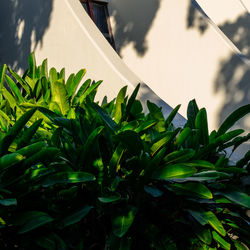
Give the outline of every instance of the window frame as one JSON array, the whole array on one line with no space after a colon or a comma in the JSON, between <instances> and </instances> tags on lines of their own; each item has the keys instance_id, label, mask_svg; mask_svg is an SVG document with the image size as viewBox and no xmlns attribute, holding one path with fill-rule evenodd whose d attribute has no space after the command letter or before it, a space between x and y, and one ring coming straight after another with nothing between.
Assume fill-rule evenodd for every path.
<instances>
[{"instance_id":1,"label":"window frame","mask_svg":"<svg viewBox=\"0 0 250 250\"><path fill-rule=\"evenodd\" d=\"M93 3L97 3L104 6L105 8L106 15L107 21L108 30L111 41L111 45L116 51L115 43L111 26L110 17L107 5L108 4L108 0L80 0L81 3L86 3L90 18L92 19L94 23L96 23L95 20L93 9Z\"/></svg>"}]
</instances>

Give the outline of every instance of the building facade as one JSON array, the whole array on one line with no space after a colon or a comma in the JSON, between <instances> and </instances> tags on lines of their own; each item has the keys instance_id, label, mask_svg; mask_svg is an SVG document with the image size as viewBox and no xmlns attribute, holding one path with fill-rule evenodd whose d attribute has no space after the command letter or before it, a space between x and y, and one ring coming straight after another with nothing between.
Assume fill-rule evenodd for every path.
<instances>
[{"instance_id":1,"label":"building facade","mask_svg":"<svg viewBox=\"0 0 250 250\"><path fill-rule=\"evenodd\" d=\"M104 80L99 92L100 99L105 95L112 99L123 85L128 85L130 93L139 82L144 83L140 95L141 100L150 99L163 106L166 116L170 111L168 104L173 107L182 103L180 114L185 117L187 104L194 97L200 107L206 107L208 114L210 130L217 128L225 118L234 110L240 106L250 103L250 65L248 59L250 55L250 4L245 0L223 0L219 1L191 0L97 0L2 0L1 4L0 27L0 64L6 63L20 72L26 68L28 55L31 51L35 51L37 60L40 64L44 58L48 58L49 66L54 66L59 70L64 66L68 75L72 72L76 72L81 68L87 68L87 77L97 80ZM237 126L250 132L250 116L243 118ZM179 117L181 123L183 119Z\"/></svg>"}]
</instances>

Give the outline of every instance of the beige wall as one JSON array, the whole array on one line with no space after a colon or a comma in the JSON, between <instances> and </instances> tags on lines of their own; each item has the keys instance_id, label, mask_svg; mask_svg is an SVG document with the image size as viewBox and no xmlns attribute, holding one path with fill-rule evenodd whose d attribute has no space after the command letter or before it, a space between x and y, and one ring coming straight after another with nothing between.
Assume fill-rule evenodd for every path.
<instances>
[{"instance_id":1,"label":"beige wall","mask_svg":"<svg viewBox=\"0 0 250 250\"><path fill-rule=\"evenodd\" d=\"M131 93L136 85L141 81L126 65L105 39L91 20L78 0L37 0L33 1L34 5L29 8L29 0L24 0L20 1L16 0L10 1L4 0L2 7L5 11L2 19L2 27L8 27L5 32L0 31L0 64L5 63L22 73L27 67L28 56L31 51L35 52L37 63L41 64L44 59L48 58L49 67L54 67L59 71L62 67L66 67L66 75L77 71L82 68L86 68L87 72L85 79L90 78L94 80L104 80L99 89L97 98L101 100L106 94L109 99L114 98L123 86L128 85L128 93ZM147 99L150 99L163 107L166 116L172 109L157 96L143 83L139 96L145 104ZM184 120L180 115L176 121L179 124L183 124ZM9 31L11 27L12 32L10 37ZM14 46L9 46L11 40ZM18 56L22 51L22 57ZM44 3L47 8L42 7ZM6 43L6 38L9 43Z\"/></svg>"},{"instance_id":2,"label":"beige wall","mask_svg":"<svg viewBox=\"0 0 250 250\"><path fill-rule=\"evenodd\" d=\"M59 70L65 66L67 75L82 68L87 68L87 77L97 80L104 80L99 93L99 100L106 94L110 98L114 97L122 86L128 85L130 93L141 78L165 101L172 106L182 103L181 113L185 116L186 108L189 100L195 97L200 107L205 106L208 112L210 129L216 128L228 114L238 107L250 102L250 72L249 67L234 53L238 48L248 59L250 51L250 44L249 17L246 12L249 7L245 0L241 0L245 5L239 4L238 0L199 1L205 12L214 20L214 24L207 23L190 4L191 0L109 0L109 9L118 52L124 61L112 49L85 12L78 0L34 0L31 5L30 0L2 0L1 6L4 11L0 17L0 64L5 63L17 69L23 70L27 66L26 62L29 53L34 50L39 64L45 58L49 58L49 66L54 66ZM143 85L140 95L141 100L150 99L163 106L166 115L171 109L155 95L151 91L147 86ZM237 125L250 131L250 119L249 115ZM232 40L235 46L229 43L220 33L217 26ZM180 124L184 120L180 118Z\"/></svg>"},{"instance_id":3,"label":"beige wall","mask_svg":"<svg viewBox=\"0 0 250 250\"><path fill-rule=\"evenodd\" d=\"M250 67L237 57L230 43L222 37L217 28L207 22L191 5L191 1L187 0L136 0L110 0L109 9L116 43L118 51L126 64L141 78L164 100L172 106L183 104L180 113L185 116L187 103L195 97L200 107L206 107L208 113L210 130L216 128L228 114L238 107L245 104L250 103L250 90L249 86L250 78ZM222 30L234 43L242 53L248 56L250 45L250 19L242 4L236 0L202 0L198 1L203 9ZM249 115L238 125L249 131L250 127Z\"/></svg>"}]
</instances>

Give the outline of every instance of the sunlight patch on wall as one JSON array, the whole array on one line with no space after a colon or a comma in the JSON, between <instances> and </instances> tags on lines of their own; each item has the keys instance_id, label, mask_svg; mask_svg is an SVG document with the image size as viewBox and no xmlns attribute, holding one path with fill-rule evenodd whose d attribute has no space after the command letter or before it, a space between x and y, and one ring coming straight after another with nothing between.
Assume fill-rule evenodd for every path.
<instances>
[{"instance_id":1,"label":"sunlight patch on wall","mask_svg":"<svg viewBox=\"0 0 250 250\"><path fill-rule=\"evenodd\" d=\"M17 37L18 39L17 44L20 44L23 36L25 26L25 22L24 20L20 20L19 18L17 28Z\"/></svg>"}]
</instances>

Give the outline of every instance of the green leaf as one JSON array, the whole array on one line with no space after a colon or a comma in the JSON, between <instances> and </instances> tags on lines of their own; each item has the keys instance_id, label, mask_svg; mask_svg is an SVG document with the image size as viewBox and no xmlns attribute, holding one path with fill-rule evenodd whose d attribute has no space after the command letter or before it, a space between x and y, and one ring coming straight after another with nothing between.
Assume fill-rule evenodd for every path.
<instances>
[{"instance_id":1,"label":"green leaf","mask_svg":"<svg viewBox=\"0 0 250 250\"><path fill-rule=\"evenodd\" d=\"M36 83L36 80L38 79L31 79L27 74L25 77L25 81L31 89L33 91L35 87ZM30 94L32 93L31 91Z\"/></svg>"},{"instance_id":2,"label":"green leaf","mask_svg":"<svg viewBox=\"0 0 250 250\"><path fill-rule=\"evenodd\" d=\"M139 135L134 131L130 130L120 132L117 136L117 139L121 142L132 155L139 155L143 149L143 146L142 141Z\"/></svg>"},{"instance_id":3,"label":"green leaf","mask_svg":"<svg viewBox=\"0 0 250 250\"><path fill-rule=\"evenodd\" d=\"M4 86L4 78L7 66L6 64L3 64L0 70L0 91Z\"/></svg>"},{"instance_id":4,"label":"green leaf","mask_svg":"<svg viewBox=\"0 0 250 250\"><path fill-rule=\"evenodd\" d=\"M3 88L1 91L4 97L8 102L12 110L14 110L14 109L17 105L17 103L15 99L9 92L7 89Z\"/></svg>"},{"instance_id":5,"label":"green leaf","mask_svg":"<svg viewBox=\"0 0 250 250\"><path fill-rule=\"evenodd\" d=\"M67 93L70 98L75 92L83 77L86 73L86 70L85 69L81 69L73 78L67 81L66 86Z\"/></svg>"},{"instance_id":6,"label":"green leaf","mask_svg":"<svg viewBox=\"0 0 250 250\"><path fill-rule=\"evenodd\" d=\"M195 120L195 128L198 129L197 134L197 135L199 138L200 144L205 145L207 145L209 142L209 135L208 130L207 115L206 111L203 107L198 113Z\"/></svg>"},{"instance_id":7,"label":"green leaf","mask_svg":"<svg viewBox=\"0 0 250 250\"><path fill-rule=\"evenodd\" d=\"M65 68L62 68L59 74L59 79L62 79L64 83L65 79Z\"/></svg>"},{"instance_id":8,"label":"green leaf","mask_svg":"<svg viewBox=\"0 0 250 250\"><path fill-rule=\"evenodd\" d=\"M175 151L165 156L163 160L165 164L175 163L180 162L184 162L191 159L195 154L195 151L191 149L186 149L179 151Z\"/></svg>"},{"instance_id":9,"label":"green leaf","mask_svg":"<svg viewBox=\"0 0 250 250\"><path fill-rule=\"evenodd\" d=\"M102 108L97 105L96 103L92 103L92 106L94 109L99 115L106 125L114 132L118 130L118 126L117 125L112 119L108 113Z\"/></svg>"},{"instance_id":10,"label":"green leaf","mask_svg":"<svg viewBox=\"0 0 250 250\"><path fill-rule=\"evenodd\" d=\"M195 233L200 240L206 244L209 245L212 243L212 236L210 230L200 226L196 226L199 224L196 225L196 223L192 226L194 226L194 229Z\"/></svg>"},{"instance_id":11,"label":"green leaf","mask_svg":"<svg viewBox=\"0 0 250 250\"><path fill-rule=\"evenodd\" d=\"M89 87L91 83L91 80L89 79L87 79L82 85L79 89L75 96L74 95L73 102L72 101L73 105L75 105L79 103L80 98L85 92Z\"/></svg>"},{"instance_id":12,"label":"green leaf","mask_svg":"<svg viewBox=\"0 0 250 250\"><path fill-rule=\"evenodd\" d=\"M45 77L48 81L48 72L47 59L43 60L41 68L41 77Z\"/></svg>"},{"instance_id":13,"label":"green leaf","mask_svg":"<svg viewBox=\"0 0 250 250\"><path fill-rule=\"evenodd\" d=\"M29 145L25 147L23 147L15 152L16 153L20 154L26 157L28 157L34 154L39 151L44 147L46 146L45 142L41 141L42 142L37 142Z\"/></svg>"},{"instance_id":14,"label":"green leaf","mask_svg":"<svg viewBox=\"0 0 250 250\"><path fill-rule=\"evenodd\" d=\"M99 126L91 132L91 133L88 137L86 142L85 143L82 147L82 152L80 156L79 164L85 165L84 164L85 162L89 156L90 152L95 148L95 143L100 135L102 131L104 128L103 126Z\"/></svg>"},{"instance_id":15,"label":"green leaf","mask_svg":"<svg viewBox=\"0 0 250 250\"><path fill-rule=\"evenodd\" d=\"M53 85L58 79L58 77L56 69L54 67L50 69L49 74L49 79L51 84L52 92L53 90Z\"/></svg>"},{"instance_id":16,"label":"green leaf","mask_svg":"<svg viewBox=\"0 0 250 250\"><path fill-rule=\"evenodd\" d=\"M185 164L186 166L197 167L202 168L213 169L216 167L211 163L207 161L201 160L194 160L186 163L182 163Z\"/></svg>"},{"instance_id":17,"label":"green leaf","mask_svg":"<svg viewBox=\"0 0 250 250\"><path fill-rule=\"evenodd\" d=\"M215 139L215 141L211 143L206 146L201 150L197 153L196 157L199 158L203 157L204 155L208 154L213 150L214 150L218 147L223 145L225 143L244 132L245 131L241 129L237 129L221 135Z\"/></svg>"},{"instance_id":18,"label":"green leaf","mask_svg":"<svg viewBox=\"0 0 250 250\"><path fill-rule=\"evenodd\" d=\"M120 238L123 237L131 226L134 220L137 210L136 208L132 207L126 213L122 213L122 214L117 216L113 218L112 223L113 227L113 231L114 235Z\"/></svg>"},{"instance_id":19,"label":"green leaf","mask_svg":"<svg viewBox=\"0 0 250 250\"><path fill-rule=\"evenodd\" d=\"M189 213L202 225L209 224L219 233L223 236L226 236L226 232L223 226L216 216L212 211L204 212L205 211L200 211L188 210Z\"/></svg>"},{"instance_id":20,"label":"green leaf","mask_svg":"<svg viewBox=\"0 0 250 250\"><path fill-rule=\"evenodd\" d=\"M59 228L61 229L70 225L75 224L82 220L91 210L94 207L92 206L85 206L85 207L71 214L66 216L60 223L60 224Z\"/></svg>"},{"instance_id":21,"label":"green leaf","mask_svg":"<svg viewBox=\"0 0 250 250\"><path fill-rule=\"evenodd\" d=\"M192 132L192 131L189 127L185 127L187 128L184 128L178 136L177 135L176 141L175 143L178 148L181 147L181 146L190 135Z\"/></svg>"},{"instance_id":22,"label":"green leaf","mask_svg":"<svg viewBox=\"0 0 250 250\"><path fill-rule=\"evenodd\" d=\"M182 105L177 105L171 112L165 122L166 127L170 126L170 125L178 112L181 106Z\"/></svg>"},{"instance_id":23,"label":"green leaf","mask_svg":"<svg viewBox=\"0 0 250 250\"><path fill-rule=\"evenodd\" d=\"M130 113L132 107L134 103L140 87L140 85L139 83L136 87L128 100L128 103L126 107L126 115L127 117Z\"/></svg>"},{"instance_id":24,"label":"green leaf","mask_svg":"<svg viewBox=\"0 0 250 250\"><path fill-rule=\"evenodd\" d=\"M135 132L139 133L146 130L147 129L151 128L153 126L158 122L155 121L145 121L147 122L143 122L139 127L135 129Z\"/></svg>"},{"instance_id":25,"label":"green leaf","mask_svg":"<svg viewBox=\"0 0 250 250\"><path fill-rule=\"evenodd\" d=\"M115 193L102 197L98 197L98 200L103 203L110 203L120 200L121 196L119 195L121 194Z\"/></svg>"},{"instance_id":26,"label":"green leaf","mask_svg":"<svg viewBox=\"0 0 250 250\"><path fill-rule=\"evenodd\" d=\"M126 95L127 87L126 85L125 87L124 87L120 90L116 99L116 106L115 110L114 121L117 123L119 123L122 117L122 104L124 103L124 99Z\"/></svg>"},{"instance_id":27,"label":"green leaf","mask_svg":"<svg viewBox=\"0 0 250 250\"><path fill-rule=\"evenodd\" d=\"M162 139L160 139L153 143L153 144L150 149L152 157L161 147L165 146L166 147L175 137L178 133L180 129L176 129L175 131L168 131L161 135L160 138ZM162 137L164 138L161 138Z\"/></svg>"},{"instance_id":28,"label":"green leaf","mask_svg":"<svg viewBox=\"0 0 250 250\"><path fill-rule=\"evenodd\" d=\"M58 81L56 81L53 83L52 94L52 101L57 103L60 108L62 114L65 115L69 111L70 105L69 107L69 102L66 90L64 84Z\"/></svg>"},{"instance_id":29,"label":"green leaf","mask_svg":"<svg viewBox=\"0 0 250 250\"><path fill-rule=\"evenodd\" d=\"M116 172L119 165L121 159L124 152L124 148L120 142L115 150L113 154L109 163L109 170L110 176L114 176Z\"/></svg>"},{"instance_id":30,"label":"green leaf","mask_svg":"<svg viewBox=\"0 0 250 250\"><path fill-rule=\"evenodd\" d=\"M29 215L27 212L24 217L26 218L26 223L20 228L19 233L20 234L22 234L33 230L37 228L53 221L54 219L47 214L48 213L40 212L33 212L33 213Z\"/></svg>"},{"instance_id":31,"label":"green leaf","mask_svg":"<svg viewBox=\"0 0 250 250\"><path fill-rule=\"evenodd\" d=\"M219 243L220 246L224 249L229 250L231 249L231 245L226 241L219 235L214 231L213 230L212 234L215 241Z\"/></svg>"},{"instance_id":32,"label":"green leaf","mask_svg":"<svg viewBox=\"0 0 250 250\"><path fill-rule=\"evenodd\" d=\"M26 92L30 95L31 95L31 93L29 85L15 72L9 68L8 69L11 74L21 85Z\"/></svg>"},{"instance_id":33,"label":"green leaf","mask_svg":"<svg viewBox=\"0 0 250 250\"><path fill-rule=\"evenodd\" d=\"M220 192L221 196L222 195L231 201L237 204L246 208L250 209L250 196L248 194L241 192L235 191L232 191L228 192Z\"/></svg>"},{"instance_id":34,"label":"green leaf","mask_svg":"<svg viewBox=\"0 0 250 250\"><path fill-rule=\"evenodd\" d=\"M46 147L42 149L36 153L32 155L24 161L23 165L27 167L37 163L44 162L50 163L49 162L57 157L60 151L58 148L52 147Z\"/></svg>"},{"instance_id":35,"label":"green leaf","mask_svg":"<svg viewBox=\"0 0 250 250\"><path fill-rule=\"evenodd\" d=\"M5 206L10 206L17 205L17 200L12 198L13 199L0 199L0 205Z\"/></svg>"},{"instance_id":36,"label":"green leaf","mask_svg":"<svg viewBox=\"0 0 250 250\"><path fill-rule=\"evenodd\" d=\"M28 111L23 115L19 118L19 119L9 131L5 137L1 140L0 141L0 156L7 152L10 145L21 130L32 116L36 111L36 109L33 109Z\"/></svg>"},{"instance_id":37,"label":"green leaf","mask_svg":"<svg viewBox=\"0 0 250 250\"><path fill-rule=\"evenodd\" d=\"M213 197L213 196L210 190L204 185L200 183L194 182L189 182L191 183L179 184L175 184L171 185L172 189L178 191L176 192L180 191L180 192L184 191L184 194L189 195L193 195L200 198L207 199L212 199Z\"/></svg>"},{"instance_id":38,"label":"green leaf","mask_svg":"<svg viewBox=\"0 0 250 250\"><path fill-rule=\"evenodd\" d=\"M35 56L34 52L32 52L29 57L29 74L32 79L34 79L36 74L36 63Z\"/></svg>"},{"instance_id":39,"label":"green leaf","mask_svg":"<svg viewBox=\"0 0 250 250\"><path fill-rule=\"evenodd\" d=\"M153 103L148 100L147 102L147 106L149 110L151 116L158 121L164 121L164 117L162 112L162 108L157 106L157 105Z\"/></svg>"},{"instance_id":40,"label":"green leaf","mask_svg":"<svg viewBox=\"0 0 250 250\"><path fill-rule=\"evenodd\" d=\"M182 178L191 176L196 173L196 168L187 166L182 164L175 164L173 165L169 165L161 168L157 170L153 173L153 177L154 179L167 180L173 178Z\"/></svg>"},{"instance_id":41,"label":"green leaf","mask_svg":"<svg viewBox=\"0 0 250 250\"><path fill-rule=\"evenodd\" d=\"M145 192L147 192L149 194L153 197L159 197L163 195L163 192L159 189L155 187L147 186L144 187Z\"/></svg>"},{"instance_id":42,"label":"green leaf","mask_svg":"<svg viewBox=\"0 0 250 250\"><path fill-rule=\"evenodd\" d=\"M96 179L94 175L86 172L58 172L60 173L53 174L47 177L42 183L42 184L44 187L48 187L52 185L59 184L79 183L85 183L83 182L93 181Z\"/></svg>"},{"instance_id":43,"label":"green leaf","mask_svg":"<svg viewBox=\"0 0 250 250\"><path fill-rule=\"evenodd\" d=\"M87 89L80 97L79 100L80 105L86 98L88 96L96 90L102 82L103 81L100 81L96 82L93 84L88 88Z\"/></svg>"},{"instance_id":44,"label":"green leaf","mask_svg":"<svg viewBox=\"0 0 250 250\"><path fill-rule=\"evenodd\" d=\"M187 112L188 123L190 127L190 128L194 129L195 127L195 123L196 117L199 111L199 109L197 105L195 100L194 99L190 101L188 105Z\"/></svg>"},{"instance_id":45,"label":"green leaf","mask_svg":"<svg viewBox=\"0 0 250 250\"><path fill-rule=\"evenodd\" d=\"M234 111L222 124L219 129L217 133L218 137L219 136L223 134L236 123L236 122L247 114L250 113L250 104L243 106Z\"/></svg>"},{"instance_id":46,"label":"green leaf","mask_svg":"<svg viewBox=\"0 0 250 250\"><path fill-rule=\"evenodd\" d=\"M21 137L18 141L18 148L20 148L29 144L32 137L36 132L40 126L43 120L44 119L40 119L38 120L32 124L29 128L24 131Z\"/></svg>"},{"instance_id":47,"label":"green leaf","mask_svg":"<svg viewBox=\"0 0 250 250\"><path fill-rule=\"evenodd\" d=\"M211 171L203 171L194 175L194 177L211 177L211 179L224 178L229 178L231 177L230 174L229 174L222 172L210 170Z\"/></svg>"},{"instance_id":48,"label":"green leaf","mask_svg":"<svg viewBox=\"0 0 250 250\"><path fill-rule=\"evenodd\" d=\"M46 108L42 107L38 107L38 110L53 122L55 122L55 119L59 117L61 117L57 115L57 114L50 110Z\"/></svg>"}]
</instances>

